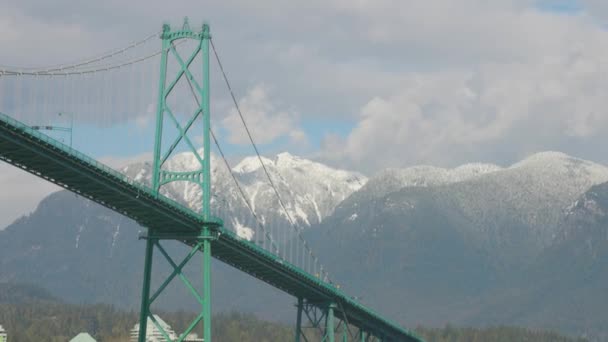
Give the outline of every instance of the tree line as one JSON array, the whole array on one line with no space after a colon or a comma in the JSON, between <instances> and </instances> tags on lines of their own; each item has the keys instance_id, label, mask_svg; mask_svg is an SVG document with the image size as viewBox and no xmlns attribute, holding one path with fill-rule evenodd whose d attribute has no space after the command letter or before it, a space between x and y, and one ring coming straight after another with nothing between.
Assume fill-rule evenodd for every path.
<instances>
[{"instance_id":1,"label":"tree line","mask_svg":"<svg viewBox=\"0 0 608 342\"><path fill-rule=\"evenodd\" d=\"M124 311L110 305L100 304L68 304L53 298L47 291L28 285L14 285L0 284L0 324L7 330L10 342L66 342L81 332L87 332L98 341L109 342L129 341L130 332L138 320L138 313L134 311ZM463 328L448 325L442 328L417 327L414 331L428 342L509 342L513 341L526 342L583 342L585 339L562 336L552 332L513 327ZM215 315L212 321L214 340L224 342L277 342L292 341L294 337L294 327L289 324L265 321L253 315L233 312ZM158 314L179 334L185 330L196 315L188 312L159 312ZM313 337L314 331L307 334L310 342L319 340L318 335Z\"/></svg>"}]
</instances>

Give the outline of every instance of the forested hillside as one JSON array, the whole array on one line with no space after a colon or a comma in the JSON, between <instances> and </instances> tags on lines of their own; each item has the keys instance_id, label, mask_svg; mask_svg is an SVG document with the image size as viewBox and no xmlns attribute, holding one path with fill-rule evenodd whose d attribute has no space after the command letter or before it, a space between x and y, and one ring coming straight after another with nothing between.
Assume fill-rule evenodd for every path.
<instances>
[{"instance_id":1,"label":"forested hillside","mask_svg":"<svg viewBox=\"0 0 608 342\"><path fill-rule=\"evenodd\" d=\"M130 331L138 319L137 313L121 311L111 306L105 305L73 305L56 302L32 302L25 304L0 304L0 321L7 331L11 342L66 342L81 332L87 332L99 341L110 342L128 341ZM213 333L217 341L267 342L278 341L287 341L293 338L292 328L286 325L263 321L254 316L235 313L215 315L213 322ZM158 313L162 318L171 325L176 332L182 332L195 315L189 313L180 312L176 313Z\"/></svg>"},{"instance_id":2,"label":"forested hillside","mask_svg":"<svg viewBox=\"0 0 608 342\"><path fill-rule=\"evenodd\" d=\"M458 328L449 325L441 329L431 329L420 327L416 328L417 333L428 342L528 342L583 342L587 339L565 337L552 332L542 331L536 331L523 328L511 327L494 327L482 329L472 328Z\"/></svg>"},{"instance_id":3,"label":"forested hillside","mask_svg":"<svg viewBox=\"0 0 608 342\"><path fill-rule=\"evenodd\" d=\"M0 322L8 332L11 342L65 342L81 332L87 332L99 341L110 342L128 341L130 332L139 317L134 311L123 311L109 305L100 304L94 305L77 305L64 303L50 296L47 291L30 285L16 285L0 284ZM440 329L420 327L416 328L417 333L428 342L509 342L514 341L527 342L581 342L586 340L568 338L549 332L527 330L520 328L502 327L482 329L446 327ZM293 327L287 324L276 323L262 320L250 314L229 313L216 315L213 321L213 331L215 340L225 342L279 342L293 340ZM173 327L176 332L182 332L193 318L194 314L183 312L164 313L160 312L160 316ZM311 335L315 332L309 332L310 342L319 341Z\"/></svg>"}]
</instances>

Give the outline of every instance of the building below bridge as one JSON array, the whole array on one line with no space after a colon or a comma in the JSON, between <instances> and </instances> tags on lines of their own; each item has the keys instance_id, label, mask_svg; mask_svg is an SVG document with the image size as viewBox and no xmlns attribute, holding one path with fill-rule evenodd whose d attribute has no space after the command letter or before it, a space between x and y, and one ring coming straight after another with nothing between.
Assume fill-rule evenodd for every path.
<instances>
[{"instance_id":1,"label":"building below bridge","mask_svg":"<svg viewBox=\"0 0 608 342\"><path fill-rule=\"evenodd\" d=\"M83 333L85 332L79 334L69 341L70 342L96 342L96 341L92 336L87 333Z\"/></svg>"},{"instance_id":2,"label":"building below bridge","mask_svg":"<svg viewBox=\"0 0 608 342\"><path fill-rule=\"evenodd\" d=\"M7 332L6 332L2 326L1 324L0 326L0 342L7 342L8 340Z\"/></svg>"},{"instance_id":3,"label":"building below bridge","mask_svg":"<svg viewBox=\"0 0 608 342\"><path fill-rule=\"evenodd\" d=\"M192 333L188 335L187 335L185 339L182 341L187 342L204 342L204 340L203 338L199 338L197 334L196 333Z\"/></svg>"},{"instance_id":4,"label":"building below bridge","mask_svg":"<svg viewBox=\"0 0 608 342\"><path fill-rule=\"evenodd\" d=\"M165 342L164 336L159 329L158 329L149 316L147 320L146 337L146 342ZM169 324L168 324L157 315L153 315L158 324L171 340L177 339L178 337L173 330ZM131 336L130 342L138 342L140 324L138 322L131 331L130 338Z\"/></svg>"},{"instance_id":5,"label":"building below bridge","mask_svg":"<svg viewBox=\"0 0 608 342\"><path fill-rule=\"evenodd\" d=\"M166 342L162 333L153 322L151 318L148 318L147 322L146 335L146 342ZM175 332L170 325L157 315L154 315L154 317L160 327L161 327L171 340L176 340L179 336ZM138 322L131 331L130 336L130 342L138 342L140 324ZM196 333L192 333L187 335L183 342L204 342L204 338L199 338Z\"/></svg>"}]
</instances>

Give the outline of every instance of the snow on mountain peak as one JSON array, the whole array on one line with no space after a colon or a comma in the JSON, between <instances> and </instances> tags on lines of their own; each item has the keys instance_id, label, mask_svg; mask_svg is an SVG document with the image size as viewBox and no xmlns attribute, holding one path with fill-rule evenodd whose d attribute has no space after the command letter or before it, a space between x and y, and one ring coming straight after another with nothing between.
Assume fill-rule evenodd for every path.
<instances>
[{"instance_id":1,"label":"snow on mountain peak","mask_svg":"<svg viewBox=\"0 0 608 342\"><path fill-rule=\"evenodd\" d=\"M548 151L534 154L519 162L514 164L506 170L511 173L525 171L533 177L543 181L544 184L555 183L555 187L554 191L565 194L579 196L583 192L593 185L608 181L608 169L606 166L589 161L573 157L563 153ZM559 185L562 179L567 179L572 184L569 186Z\"/></svg>"},{"instance_id":2,"label":"snow on mountain peak","mask_svg":"<svg viewBox=\"0 0 608 342\"><path fill-rule=\"evenodd\" d=\"M376 196L380 196L392 191L396 191L404 187L417 186L434 186L459 182L502 170L502 168L494 164L476 163L468 163L452 169L423 165L414 166L403 169L386 169L371 179L366 187L370 189Z\"/></svg>"},{"instance_id":3,"label":"snow on mountain peak","mask_svg":"<svg viewBox=\"0 0 608 342\"><path fill-rule=\"evenodd\" d=\"M337 169L284 152L277 155L273 158L261 157L284 203L290 217L305 226L321 222L325 217L332 213L335 207L353 192L365 184L368 179L357 173ZM280 205L257 156L251 156L242 159L232 170L233 174L237 178L251 205L259 216L269 220L288 220ZM211 157L212 181L212 210L228 210L233 214L237 212L241 214L248 211L237 190L229 172L213 153ZM174 182L166 185L161 189L164 195L179 202L196 211L201 209L201 190L196 184L188 182ZM166 162L165 168L174 171L189 171L200 169L200 164L194 154L186 152L176 154ZM121 170L130 177L149 185L151 181L151 165L147 163L139 163L127 166ZM243 227L236 225L241 231Z\"/></svg>"},{"instance_id":4,"label":"snow on mountain peak","mask_svg":"<svg viewBox=\"0 0 608 342\"><path fill-rule=\"evenodd\" d=\"M591 163L584 160L572 157L564 153L555 151L546 151L533 154L518 162L510 166L510 168L528 167L532 165L549 165L562 164L572 162L584 162Z\"/></svg>"},{"instance_id":5,"label":"snow on mountain peak","mask_svg":"<svg viewBox=\"0 0 608 342\"><path fill-rule=\"evenodd\" d=\"M502 170L503 168L499 166L494 164L482 163L470 163L459 166L451 170L454 175L454 179L459 180L464 180L475 177L481 175L498 171Z\"/></svg>"},{"instance_id":6,"label":"snow on mountain peak","mask_svg":"<svg viewBox=\"0 0 608 342\"><path fill-rule=\"evenodd\" d=\"M233 167L233 171L237 173L249 173L254 172L262 168L259 158L256 156L250 156L242 159L237 165ZM270 159L265 157L261 157L262 160L265 166L274 165L274 161Z\"/></svg>"},{"instance_id":7,"label":"snow on mountain peak","mask_svg":"<svg viewBox=\"0 0 608 342\"><path fill-rule=\"evenodd\" d=\"M278 154L272 159L264 158L264 164L283 201L286 202L286 207L289 216L307 226L312 224L321 222L339 203L353 192L359 189L368 180L363 176L353 172L335 169L319 163L284 152ZM277 198L265 174L261 171L261 166L257 157L246 157L233 170L243 185L254 207L271 211L271 216L288 219L283 211L279 210Z\"/></svg>"}]
</instances>

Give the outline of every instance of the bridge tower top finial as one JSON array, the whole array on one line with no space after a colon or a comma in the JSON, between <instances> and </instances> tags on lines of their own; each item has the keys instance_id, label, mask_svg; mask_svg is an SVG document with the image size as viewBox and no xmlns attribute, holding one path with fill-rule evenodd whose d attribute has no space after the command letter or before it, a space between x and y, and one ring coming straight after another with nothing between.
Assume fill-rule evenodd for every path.
<instances>
[{"instance_id":1,"label":"bridge tower top finial","mask_svg":"<svg viewBox=\"0 0 608 342\"><path fill-rule=\"evenodd\" d=\"M189 20L187 16L183 18L185 19L184 20L182 30L187 31L191 31L190 25L189 24Z\"/></svg>"},{"instance_id":2,"label":"bridge tower top finial","mask_svg":"<svg viewBox=\"0 0 608 342\"><path fill-rule=\"evenodd\" d=\"M205 22L202 26L202 33L204 38L211 38L210 32L210 28L209 24Z\"/></svg>"}]
</instances>

